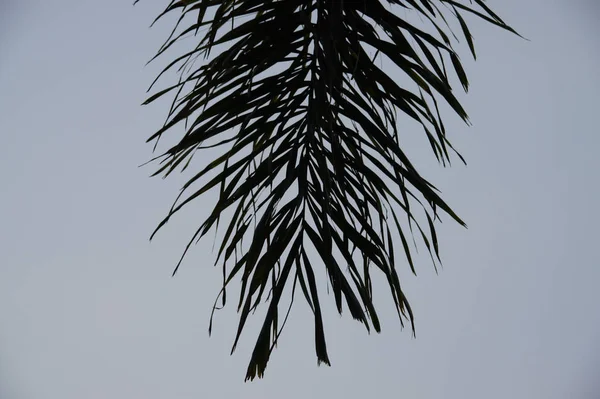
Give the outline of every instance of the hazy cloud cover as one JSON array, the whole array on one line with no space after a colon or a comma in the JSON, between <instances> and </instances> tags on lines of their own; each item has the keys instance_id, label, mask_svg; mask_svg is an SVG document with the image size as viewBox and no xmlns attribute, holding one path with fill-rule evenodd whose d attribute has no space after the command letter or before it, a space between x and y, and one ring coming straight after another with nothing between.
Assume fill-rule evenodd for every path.
<instances>
[{"instance_id":1,"label":"hazy cloud cover","mask_svg":"<svg viewBox=\"0 0 600 399\"><path fill-rule=\"evenodd\" d=\"M444 169L434 163L428 149L408 138L420 166L470 226L467 231L446 221L439 230L444 267L437 276L425 255L421 253L417 278L400 262L400 275L416 315L417 339L400 328L385 287L376 299L382 309L383 333L368 336L360 324L335 314L332 297L323 297L327 305L326 333L333 367L317 367L313 344L312 319L300 297L262 381L242 382L262 314L256 314L233 357L229 355L237 320L233 306L217 314L212 338L207 335L208 317L220 283L220 270L213 268L212 236L195 247L175 278L170 278L173 265L214 197L208 196L187 210L150 244L147 237L168 209L185 177L148 179L153 167L137 168L153 154L144 140L164 121L166 106L140 107L145 91L162 64L144 66L168 34L169 23L147 28L165 2L146 0L135 6L123 1L32 1L0 3L0 183L0 399L250 398L363 397L427 399L450 398L594 399L600 395L600 313L597 308L600 273L598 249L600 214L598 108L600 101L599 3L592 1L488 1L489 5L529 40L525 41L472 19L478 62L465 60L472 88L463 101L474 125L468 129L447 113L448 131L469 165Z\"/></svg>"}]
</instances>

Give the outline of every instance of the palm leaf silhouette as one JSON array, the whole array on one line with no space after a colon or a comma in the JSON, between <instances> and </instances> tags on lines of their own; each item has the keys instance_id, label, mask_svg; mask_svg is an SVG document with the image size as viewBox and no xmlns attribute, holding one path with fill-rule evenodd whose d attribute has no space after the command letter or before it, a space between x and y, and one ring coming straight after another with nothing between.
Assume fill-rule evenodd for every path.
<instances>
[{"instance_id":1,"label":"palm leaf silhouette","mask_svg":"<svg viewBox=\"0 0 600 399\"><path fill-rule=\"evenodd\" d=\"M213 188L219 190L218 202L191 239L175 269L175 273L192 243L207 234L229 212L227 228L218 248L217 261L223 269L223 285L219 296L225 306L227 289L236 276L241 282L238 310L241 314L232 353L250 315L264 299L269 304L247 371L246 380L262 376L285 321L280 323L280 302L286 287L292 287L292 302L298 288L313 311L317 362L329 364L316 273L324 265L337 309L341 314L345 304L353 318L379 333L379 317L373 303L371 272L384 274L401 323L409 320L414 334L413 315L396 271L398 242L414 274L409 237L420 236L434 263L440 261L434 222L442 211L462 225L466 225L441 198L436 188L416 171L400 143L397 111L421 125L436 158L445 165L455 151L447 138L437 103L443 99L459 117L468 122L467 115L452 91L447 69L450 65L465 91L469 82L450 38L458 40L447 19L454 18L474 58L475 50L464 16L469 13L516 34L481 0L388 0L388 5L400 7L422 18L435 34L430 34L389 11L379 0L340 1L173 0L156 20L168 14L180 14L175 27L155 58L188 36L200 37L196 47L174 58L158 77L177 68L179 81L152 95L144 105L170 94L174 97L165 125L147 140L157 142L164 134L176 135L183 123L183 137L158 157L161 165L155 174L169 175L178 168L186 169L196 151L211 148L223 151L187 181L158 230L189 203ZM365 46L388 58L413 84L411 88L401 86L376 64ZM195 64L200 55L208 59L213 48L222 45L224 50L199 67Z\"/></svg>"}]
</instances>

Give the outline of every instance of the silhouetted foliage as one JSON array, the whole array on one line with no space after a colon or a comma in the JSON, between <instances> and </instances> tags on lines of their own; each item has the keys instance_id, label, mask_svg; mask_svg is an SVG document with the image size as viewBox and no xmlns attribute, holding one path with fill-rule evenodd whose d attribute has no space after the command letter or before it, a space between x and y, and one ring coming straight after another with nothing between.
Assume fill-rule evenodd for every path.
<instances>
[{"instance_id":1,"label":"silhouetted foliage","mask_svg":"<svg viewBox=\"0 0 600 399\"><path fill-rule=\"evenodd\" d=\"M217 265L220 261L223 270L222 305L226 303L226 289L237 275L242 280L237 310L241 312L233 352L248 317L266 295L268 307L245 378L261 377L292 305L281 322L279 305L285 288L291 287L293 297L299 289L314 314L315 341L317 361L329 364L316 274L317 268L324 266L337 308L341 314L344 301L352 317L379 333L381 323L372 299L371 273L376 270L384 274L401 323L408 319L414 331L413 315L395 268L399 249L414 274L411 245L414 236L421 237L434 263L440 262L435 223L440 211L464 225L435 189L412 165L399 139L397 111L420 124L437 159L445 165L453 151L437 106L441 98L467 123L467 114L453 93L447 71L451 67L465 91L469 82L451 40L459 41L449 24L454 22L475 58L475 47L464 16L473 15L514 33L482 0L388 0L388 4L419 16L434 34L430 34L389 11L380 0L343 1L307 0L266 1L254 0L191 0L171 2L160 16L180 14L175 27L157 57L188 36L198 37L194 47L173 58L161 75L178 67L179 81L149 97L145 105L174 92L166 124L148 139L157 142L164 134L179 135L184 124L183 137L159 157L161 165L156 173L167 176L179 167L185 169L198 149L222 149L222 155L212 157L184 186L160 228L183 207L213 188L220 193L216 205L187 245L183 257L193 243L218 226L221 219L227 219L225 233L218 246ZM377 55L386 56L413 86L402 86L374 63ZM203 54L206 60L214 46L225 45L219 54L198 67L194 62ZM367 46L375 50L375 57L369 56ZM319 262L308 254L315 249Z\"/></svg>"}]
</instances>

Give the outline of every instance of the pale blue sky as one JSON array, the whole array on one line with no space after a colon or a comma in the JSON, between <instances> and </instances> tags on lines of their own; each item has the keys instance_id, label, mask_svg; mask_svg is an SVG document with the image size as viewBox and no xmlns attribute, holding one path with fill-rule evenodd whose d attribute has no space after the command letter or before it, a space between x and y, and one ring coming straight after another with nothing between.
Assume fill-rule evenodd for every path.
<instances>
[{"instance_id":1,"label":"pale blue sky","mask_svg":"<svg viewBox=\"0 0 600 399\"><path fill-rule=\"evenodd\" d=\"M316 367L312 337L312 320L300 299L262 381L242 383L259 319L250 326L234 356L228 356L237 320L233 307L217 315L214 336L207 337L208 316L220 282L220 271L212 267L211 237L196 246L175 279L169 278L172 268L195 225L202 219L190 208L149 245L148 236L168 208L184 178L149 179L152 168L136 168L151 156L151 146L143 142L163 120L165 107L139 107L160 64L143 67L165 37L168 24L147 28L163 2L145 0L135 8L123 1L40 1L0 2L0 182L0 399L251 398L358 398L465 399L598 398L600 390L600 313L597 309L600 258L598 248L600 217L599 161L600 49L599 7L593 0L565 2L534 0L489 1L490 5L532 42L522 40L474 20L472 24L479 57L477 62L465 61L473 89L463 101L475 126L468 129L449 116L453 141L467 159L469 167L437 168L426 149L414 152L425 171L469 225L468 231L448 223L439 227L444 268L437 277L426 256L419 257L419 277L411 277L405 264L398 265L417 320L417 339L400 329L388 297L381 294L383 334L368 336L358 322L336 316L331 302L327 306L326 330L333 367Z\"/></svg>"}]
</instances>

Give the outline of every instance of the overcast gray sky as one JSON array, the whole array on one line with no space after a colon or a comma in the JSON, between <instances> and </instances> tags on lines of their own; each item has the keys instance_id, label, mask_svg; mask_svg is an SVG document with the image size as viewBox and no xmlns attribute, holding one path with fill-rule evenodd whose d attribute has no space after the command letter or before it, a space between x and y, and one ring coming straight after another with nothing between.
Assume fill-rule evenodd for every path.
<instances>
[{"instance_id":1,"label":"overcast gray sky","mask_svg":"<svg viewBox=\"0 0 600 399\"><path fill-rule=\"evenodd\" d=\"M477 63L465 61L473 88L463 101L475 126L467 128L448 115L452 138L470 165L443 169L430 162L429 150L422 150L424 171L470 226L466 231L448 222L439 228L444 268L437 276L425 255L419 258L418 277L411 277L405 264L397 265L417 318L417 339L400 328L388 297L382 294L383 334L368 336L359 323L336 315L328 297L326 330L333 367L316 367L311 317L300 299L262 381L242 383L256 335L257 316L233 357L228 356L237 320L233 307L217 314L214 336L207 337L208 314L220 284L220 271L212 267L211 236L196 246L176 277L170 278L172 268L200 216L188 210L150 244L147 237L173 201L183 177L149 179L152 168L136 168L151 156L151 146L143 143L165 117L165 107L139 107L159 65L144 67L171 26L147 27L163 2L145 0L134 8L128 1L42 1L0 2L0 267L0 399L258 398L410 398L419 399L570 398L595 399L600 392L600 313L597 308L600 258L598 254L600 215L599 162L600 50L599 8L593 0L564 2L541 0L488 2L531 43L474 20L472 24L479 56Z\"/></svg>"}]
</instances>

